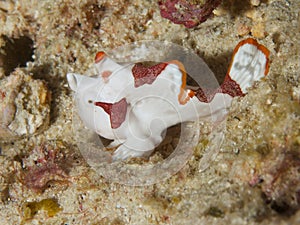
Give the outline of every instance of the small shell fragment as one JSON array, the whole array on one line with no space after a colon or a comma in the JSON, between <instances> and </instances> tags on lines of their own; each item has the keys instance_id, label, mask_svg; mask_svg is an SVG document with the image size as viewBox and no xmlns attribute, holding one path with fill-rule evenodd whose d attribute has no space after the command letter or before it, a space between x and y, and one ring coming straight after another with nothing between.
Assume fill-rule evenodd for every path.
<instances>
[{"instance_id":1,"label":"small shell fragment","mask_svg":"<svg viewBox=\"0 0 300 225\"><path fill-rule=\"evenodd\" d=\"M261 1L259 0L250 0L251 5L255 6L259 6Z\"/></svg>"},{"instance_id":2,"label":"small shell fragment","mask_svg":"<svg viewBox=\"0 0 300 225\"><path fill-rule=\"evenodd\" d=\"M244 36L250 33L250 29L251 31L250 27L244 24L238 24L237 27L237 32L239 36Z\"/></svg>"},{"instance_id":3,"label":"small shell fragment","mask_svg":"<svg viewBox=\"0 0 300 225\"><path fill-rule=\"evenodd\" d=\"M265 37L266 35L265 26L263 22L259 22L257 23L251 28L251 32L253 36L254 37L260 39L266 38Z\"/></svg>"}]
</instances>

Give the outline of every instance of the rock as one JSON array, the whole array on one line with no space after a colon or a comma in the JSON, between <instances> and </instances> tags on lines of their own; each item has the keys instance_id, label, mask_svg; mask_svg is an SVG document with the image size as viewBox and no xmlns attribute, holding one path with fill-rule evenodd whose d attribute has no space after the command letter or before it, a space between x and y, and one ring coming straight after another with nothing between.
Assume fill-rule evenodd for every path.
<instances>
[{"instance_id":1,"label":"rock","mask_svg":"<svg viewBox=\"0 0 300 225\"><path fill-rule=\"evenodd\" d=\"M30 75L26 75L22 70L18 69L11 74L11 75L0 80L0 141L8 141L31 135L36 133L44 128L48 126L50 115L50 92L42 80L34 80Z\"/></svg>"}]
</instances>

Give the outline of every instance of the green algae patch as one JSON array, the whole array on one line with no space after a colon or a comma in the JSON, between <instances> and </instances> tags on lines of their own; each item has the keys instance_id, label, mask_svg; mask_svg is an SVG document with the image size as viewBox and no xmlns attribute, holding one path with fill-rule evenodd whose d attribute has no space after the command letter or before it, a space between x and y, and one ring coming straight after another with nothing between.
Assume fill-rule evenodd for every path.
<instances>
[{"instance_id":1,"label":"green algae patch","mask_svg":"<svg viewBox=\"0 0 300 225\"><path fill-rule=\"evenodd\" d=\"M62 210L62 209L58 203L57 200L53 199L49 198L51 199L44 199L40 201L36 202L29 202L24 204L23 209L24 219L31 219L40 211L46 211L46 212L49 217L52 217Z\"/></svg>"},{"instance_id":2,"label":"green algae patch","mask_svg":"<svg viewBox=\"0 0 300 225\"><path fill-rule=\"evenodd\" d=\"M216 207L212 207L214 206L210 207L207 211L207 215L209 215L213 217L222 218L224 217L224 212L220 209Z\"/></svg>"}]
</instances>

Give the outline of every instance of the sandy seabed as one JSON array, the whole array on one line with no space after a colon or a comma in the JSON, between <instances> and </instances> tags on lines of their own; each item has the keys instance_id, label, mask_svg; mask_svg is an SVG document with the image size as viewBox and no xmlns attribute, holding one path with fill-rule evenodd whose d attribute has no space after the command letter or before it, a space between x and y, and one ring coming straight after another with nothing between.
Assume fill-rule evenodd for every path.
<instances>
[{"instance_id":1,"label":"sandy seabed","mask_svg":"<svg viewBox=\"0 0 300 225\"><path fill-rule=\"evenodd\" d=\"M161 17L157 1L137 0L130 1L114 0L52 1L27 0L21 1L5 0L0 2L0 106L1 120L0 135L1 142L0 169L0 224L240 224L300 224L300 114L299 59L300 1L274 0L249 1L225 0L214 12L214 16L191 30ZM250 89L245 97L234 99L227 118L225 136L219 153L204 172L200 172L200 162L211 143L208 136L210 130L208 125L202 124L200 141L188 163L178 172L168 179L152 185L135 187L110 182L95 172L81 155L72 128L72 112L73 108L72 93L67 85L66 72L85 73L93 63L96 52L110 50L127 43L143 40L154 40L169 41L192 50L205 60L220 81L225 76L234 47L241 40L248 37L254 37L271 51L271 63L269 75ZM168 150L174 143L174 138L165 138L163 149ZM164 154L158 151L151 161L159 160Z\"/></svg>"}]
</instances>

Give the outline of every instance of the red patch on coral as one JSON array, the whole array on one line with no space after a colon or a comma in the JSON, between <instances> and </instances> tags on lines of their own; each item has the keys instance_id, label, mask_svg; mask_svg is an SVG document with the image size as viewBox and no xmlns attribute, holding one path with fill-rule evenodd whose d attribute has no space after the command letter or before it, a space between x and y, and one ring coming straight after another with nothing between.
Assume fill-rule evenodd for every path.
<instances>
[{"instance_id":1,"label":"red patch on coral","mask_svg":"<svg viewBox=\"0 0 300 225\"><path fill-rule=\"evenodd\" d=\"M132 69L132 72L134 77L135 83L135 87L137 87L141 86L145 84L152 84L160 73L163 71L168 64L166 63L160 63L153 66L147 67L140 63L136 63Z\"/></svg>"},{"instance_id":2,"label":"red patch on coral","mask_svg":"<svg viewBox=\"0 0 300 225\"><path fill-rule=\"evenodd\" d=\"M205 4L202 7L196 4L191 4L189 1L185 0L159 0L158 2L160 10L161 16L172 21L173 23L178 24L182 24L188 28L191 28L205 21L209 18L212 13L213 10L218 6L219 6L222 1L223 0L207 0Z\"/></svg>"},{"instance_id":3,"label":"red patch on coral","mask_svg":"<svg viewBox=\"0 0 300 225\"><path fill-rule=\"evenodd\" d=\"M111 126L112 129L115 129L121 126L121 124L125 121L127 110L127 103L125 97L118 102L114 103L96 102L94 103L95 105L100 107L110 116Z\"/></svg>"},{"instance_id":4,"label":"red patch on coral","mask_svg":"<svg viewBox=\"0 0 300 225\"><path fill-rule=\"evenodd\" d=\"M6 96L5 92L4 92L0 90L0 95L3 100Z\"/></svg>"},{"instance_id":5,"label":"red patch on coral","mask_svg":"<svg viewBox=\"0 0 300 225\"><path fill-rule=\"evenodd\" d=\"M32 154L37 154L38 157L34 163L29 159L24 159L23 161L24 165L26 165L27 169L24 173L24 177L23 178L25 186L32 190L36 192L43 192L47 187L50 182L57 182L61 181L63 182L67 179L67 175L66 164L62 158L58 154L58 150L54 149L50 146L42 144L41 146L37 146L34 150ZM27 164L32 164L28 166Z\"/></svg>"}]
</instances>

